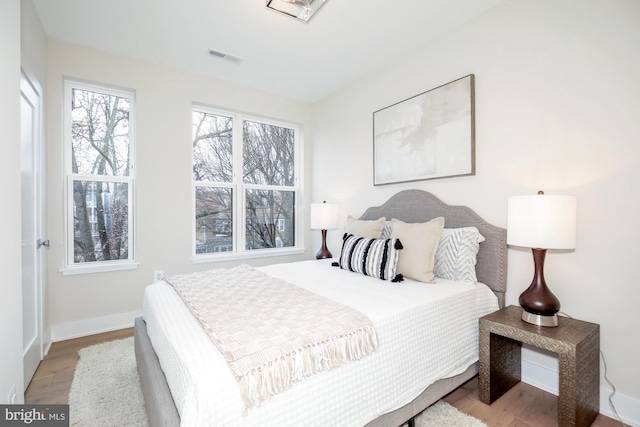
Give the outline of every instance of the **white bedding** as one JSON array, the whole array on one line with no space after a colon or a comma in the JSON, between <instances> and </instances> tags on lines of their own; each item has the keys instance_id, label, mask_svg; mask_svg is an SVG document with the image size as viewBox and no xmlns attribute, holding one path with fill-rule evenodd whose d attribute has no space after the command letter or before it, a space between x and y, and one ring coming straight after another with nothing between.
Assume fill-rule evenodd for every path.
<instances>
[{"instance_id":1,"label":"white bedding","mask_svg":"<svg viewBox=\"0 0 640 427\"><path fill-rule=\"evenodd\" d=\"M163 368L180 416L182 426L361 426L385 413L398 408L411 401L429 385L439 379L456 375L478 360L478 318L498 309L497 298L486 285L450 282L438 279L435 284L426 284L407 279L397 284L330 267L330 260L302 262L261 267L262 271L359 310L371 319L377 331L380 345L377 351L359 361L351 362L330 371L315 374L256 408L245 409L235 380L221 356L200 325L170 285L162 281L146 287L143 310L149 336Z\"/></svg>"}]
</instances>

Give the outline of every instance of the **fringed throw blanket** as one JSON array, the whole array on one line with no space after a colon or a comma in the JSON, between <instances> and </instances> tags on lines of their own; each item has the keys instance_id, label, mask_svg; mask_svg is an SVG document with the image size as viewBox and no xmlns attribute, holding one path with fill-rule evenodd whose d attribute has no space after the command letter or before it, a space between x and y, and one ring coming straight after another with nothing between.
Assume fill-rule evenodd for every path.
<instances>
[{"instance_id":1,"label":"fringed throw blanket","mask_svg":"<svg viewBox=\"0 0 640 427\"><path fill-rule=\"evenodd\" d=\"M296 382L314 373L336 367L347 361L357 360L374 351L378 345L377 336L370 319L358 311L266 274L247 265L242 265L231 269L217 269L165 278L175 289L202 325L223 356L239 384L241 394L247 407L258 405L267 400L273 395L289 388Z\"/></svg>"}]
</instances>

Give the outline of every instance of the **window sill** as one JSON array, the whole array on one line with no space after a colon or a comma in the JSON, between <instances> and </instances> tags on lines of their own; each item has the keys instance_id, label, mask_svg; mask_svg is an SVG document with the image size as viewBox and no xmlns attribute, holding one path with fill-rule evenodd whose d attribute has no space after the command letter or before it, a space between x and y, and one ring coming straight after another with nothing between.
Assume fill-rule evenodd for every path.
<instances>
[{"instance_id":1,"label":"window sill","mask_svg":"<svg viewBox=\"0 0 640 427\"><path fill-rule=\"evenodd\" d=\"M68 266L60 269L63 275L71 275L86 274L106 272L137 269L139 265L139 262L129 261L123 262L117 261L115 262L103 262L89 263L92 265L80 265Z\"/></svg>"},{"instance_id":2,"label":"window sill","mask_svg":"<svg viewBox=\"0 0 640 427\"><path fill-rule=\"evenodd\" d=\"M195 256L191 260L193 264L197 264L217 262L235 260L250 259L287 256L304 254L305 250L302 248L288 248L286 249L276 249L254 250L240 253L234 252L225 252Z\"/></svg>"}]
</instances>

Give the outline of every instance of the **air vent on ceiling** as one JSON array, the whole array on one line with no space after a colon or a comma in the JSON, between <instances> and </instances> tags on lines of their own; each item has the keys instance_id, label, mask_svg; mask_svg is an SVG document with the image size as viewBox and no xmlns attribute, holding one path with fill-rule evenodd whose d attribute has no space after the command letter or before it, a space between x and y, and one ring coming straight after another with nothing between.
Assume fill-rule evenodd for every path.
<instances>
[{"instance_id":1,"label":"air vent on ceiling","mask_svg":"<svg viewBox=\"0 0 640 427\"><path fill-rule=\"evenodd\" d=\"M242 58L238 57L218 51L211 49L207 52L210 56L226 60L231 62L238 63L242 62L243 60Z\"/></svg>"}]
</instances>

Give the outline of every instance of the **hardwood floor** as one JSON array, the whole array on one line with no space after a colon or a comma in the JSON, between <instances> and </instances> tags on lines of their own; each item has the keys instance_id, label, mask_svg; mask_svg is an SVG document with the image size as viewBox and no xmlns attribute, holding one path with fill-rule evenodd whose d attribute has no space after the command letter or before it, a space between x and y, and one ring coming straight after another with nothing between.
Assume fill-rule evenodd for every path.
<instances>
[{"instance_id":1,"label":"hardwood floor","mask_svg":"<svg viewBox=\"0 0 640 427\"><path fill-rule=\"evenodd\" d=\"M486 405L479 400L478 389L478 380L476 376L443 399L460 410L481 420L491 427L553 427L558 426L558 397L523 382L519 383L491 405ZM595 420L591 427L618 427L626 425L618 421L600 414Z\"/></svg>"},{"instance_id":2,"label":"hardwood floor","mask_svg":"<svg viewBox=\"0 0 640 427\"><path fill-rule=\"evenodd\" d=\"M558 405L556 396L521 382L501 398L490 406L480 402L478 395L478 383L475 377L443 399L464 412L482 420L490 427L552 427L557 426ZM84 347L103 342L129 337L133 335L133 328L53 343L49 352L38 368L25 394L25 403L61 404L68 403L68 395L78 357L77 351ZM592 427L612 427L624 425L620 422L599 414Z\"/></svg>"},{"instance_id":3,"label":"hardwood floor","mask_svg":"<svg viewBox=\"0 0 640 427\"><path fill-rule=\"evenodd\" d=\"M37 369L25 393L25 403L38 404L68 404L68 395L78 359L78 350L84 347L104 342L133 336L133 328L116 331L53 343L48 353Z\"/></svg>"}]
</instances>

